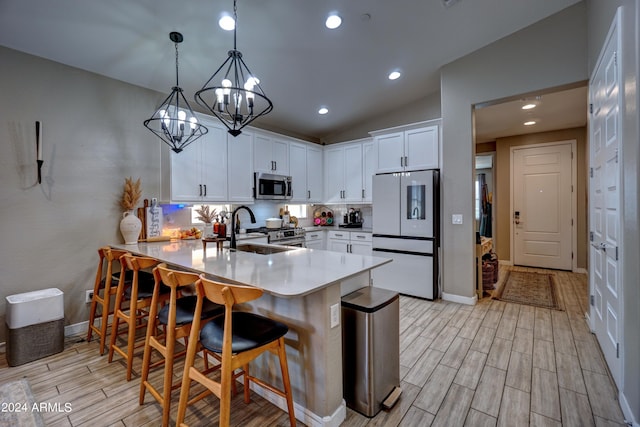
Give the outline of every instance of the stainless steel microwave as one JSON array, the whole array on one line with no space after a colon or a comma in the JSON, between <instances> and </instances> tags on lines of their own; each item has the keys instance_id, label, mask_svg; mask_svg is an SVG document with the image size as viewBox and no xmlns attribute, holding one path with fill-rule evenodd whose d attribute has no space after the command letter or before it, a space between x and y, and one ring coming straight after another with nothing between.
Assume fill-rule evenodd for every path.
<instances>
[{"instance_id":1,"label":"stainless steel microwave","mask_svg":"<svg viewBox=\"0 0 640 427\"><path fill-rule=\"evenodd\" d=\"M292 198L292 180L291 176L278 175L256 172L254 174L254 195L255 199L274 200L286 200Z\"/></svg>"}]
</instances>

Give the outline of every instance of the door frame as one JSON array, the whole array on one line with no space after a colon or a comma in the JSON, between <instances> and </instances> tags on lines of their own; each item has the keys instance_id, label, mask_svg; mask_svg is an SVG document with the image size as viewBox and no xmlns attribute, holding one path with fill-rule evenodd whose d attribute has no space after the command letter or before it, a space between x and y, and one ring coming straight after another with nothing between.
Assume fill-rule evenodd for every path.
<instances>
[{"instance_id":1,"label":"door frame","mask_svg":"<svg viewBox=\"0 0 640 427\"><path fill-rule=\"evenodd\" d=\"M517 150L547 147L570 144L572 153L571 158L571 184L572 188L571 195L571 213L572 223L571 227L572 267L572 272L579 272L577 264L577 191L577 142L574 138L573 140L565 140L531 144L512 146L510 148L510 200L509 209L510 231L510 252L511 264L515 265L515 234L513 216L514 218L514 152Z\"/></svg>"}]
</instances>

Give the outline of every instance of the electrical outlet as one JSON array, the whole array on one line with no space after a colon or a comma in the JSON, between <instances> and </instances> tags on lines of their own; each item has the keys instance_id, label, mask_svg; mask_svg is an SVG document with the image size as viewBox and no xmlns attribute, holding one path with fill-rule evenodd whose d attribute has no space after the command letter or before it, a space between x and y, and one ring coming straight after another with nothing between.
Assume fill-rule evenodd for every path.
<instances>
[{"instance_id":1,"label":"electrical outlet","mask_svg":"<svg viewBox=\"0 0 640 427\"><path fill-rule=\"evenodd\" d=\"M331 318L331 323L330 327L333 328L338 327L340 323L340 305L341 304L337 303L331 306L331 314L330 312Z\"/></svg>"},{"instance_id":2,"label":"electrical outlet","mask_svg":"<svg viewBox=\"0 0 640 427\"><path fill-rule=\"evenodd\" d=\"M452 224L457 224L455 225L463 224L463 215L461 214L453 214L452 217Z\"/></svg>"},{"instance_id":3,"label":"electrical outlet","mask_svg":"<svg viewBox=\"0 0 640 427\"><path fill-rule=\"evenodd\" d=\"M91 302L93 298L94 291L92 290L86 290L85 299L85 303L91 303Z\"/></svg>"}]
</instances>

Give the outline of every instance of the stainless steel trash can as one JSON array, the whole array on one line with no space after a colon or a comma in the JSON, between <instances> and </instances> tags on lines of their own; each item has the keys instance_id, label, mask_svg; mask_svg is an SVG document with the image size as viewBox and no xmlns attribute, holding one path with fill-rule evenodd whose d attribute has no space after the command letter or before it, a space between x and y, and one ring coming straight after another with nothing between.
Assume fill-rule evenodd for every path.
<instances>
[{"instance_id":1,"label":"stainless steel trash can","mask_svg":"<svg viewBox=\"0 0 640 427\"><path fill-rule=\"evenodd\" d=\"M371 287L365 287L342 297L343 389L344 397L348 407L368 417L373 417L380 411L382 402L395 388L399 387L399 298L398 293L383 289Z\"/></svg>"}]
</instances>

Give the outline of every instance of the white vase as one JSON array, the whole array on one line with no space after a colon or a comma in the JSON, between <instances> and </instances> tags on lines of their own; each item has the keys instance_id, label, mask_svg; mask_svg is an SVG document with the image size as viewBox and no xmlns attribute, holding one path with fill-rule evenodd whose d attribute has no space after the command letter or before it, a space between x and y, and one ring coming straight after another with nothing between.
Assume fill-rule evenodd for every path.
<instances>
[{"instance_id":1,"label":"white vase","mask_svg":"<svg viewBox=\"0 0 640 427\"><path fill-rule=\"evenodd\" d=\"M211 238L215 237L213 231L213 224L211 223L204 223L203 237L206 238Z\"/></svg>"},{"instance_id":2,"label":"white vase","mask_svg":"<svg viewBox=\"0 0 640 427\"><path fill-rule=\"evenodd\" d=\"M142 223L133 212L133 210L124 211L122 219L120 222L120 230L122 234L126 244L137 244L140 234L142 227Z\"/></svg>"}]
</instances>

